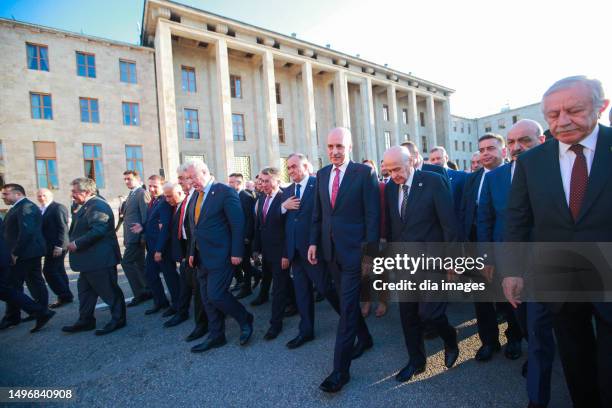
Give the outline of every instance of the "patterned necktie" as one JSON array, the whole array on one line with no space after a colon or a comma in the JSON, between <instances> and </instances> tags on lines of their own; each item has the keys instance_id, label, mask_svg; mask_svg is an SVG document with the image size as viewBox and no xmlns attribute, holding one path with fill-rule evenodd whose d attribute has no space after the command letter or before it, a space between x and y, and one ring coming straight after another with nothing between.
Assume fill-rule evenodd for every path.
<instances>
[{"instance_id":1,"label":"patterned necktie","mask_svg":"<svg viewBox=\"0 0 612 408\"><path fill-rule=\"evenodd\" d=\"M197 200L195 206L195 213L194 215L195 223L197 226L198 221L200 217L201 210L204 194L204 192L200 192L199 191Z\"/></svg>"},{"instance_id":2,"label":"patterned necktie","mask_svg":"<svg viewBox=\"0 0 612 408\"><path fill-rule=\"evenodd\" d=\"M180 207L179 219L178 228L178 237L179 241L183 237L182 232L183 226L186 207L190 197L191 193L189 192L183 201Z\"/></svg>"},{"instance_id":3,"label":"patterned necktie","mask_svg":"<svg viewBox=\"0 0 612 408\"><path fill-rule=\"evenodd\" d=\"M300 193L301 188L301 184L296 184L295 195L297 199L300 199L301 195L301 191Z\"/></svg>"},{"instance_id":4,"label":"patterned necktie","mask_svg":"<svg viewBox=\"0 0 612 408\"><path fill-rule=\"evenodd\" d=\"M264 201L263 212L262 217L263 215L263 222L265 223L270 203L270 196L268 195Z\"/></svg>"},{"instance_id":5,"label":"patterned necktie","mask_svg":"<svg viewBox=\"0 0 612 408\"><path fill-rule=\"evenodd\" d=\"M340 181L340 169L338 168L334 168L335 174L332 185L331 204L332 209L334 208L336 200L338 193Z\"/></svg>"},{"instance_id":6,"label":"patterned necktie","mask_svg":"<svg viewBox=\"0 0 612 408\"><path fill-rule=\"evenodd\" d=\"M586 191L588 180L588 173L586 159L583 153L583 145L577 144L572 146L568 149L575 153L576 157L572 169L570 183L570 194L569 205L574 221L577 220Z\"/></svg>"},{"instance_id":7,"label":"patterned necktie","mask_svg":"<svg viewBox=\"0 0 612 408\"><path fill-rule=\"evenodd\" d=\"M409 186L404 184L405 185L402 185L403 196L401 206L401 218L403 222L405 222L407 217L407 212L408 196Z\"/></svg>"}]
</instances>

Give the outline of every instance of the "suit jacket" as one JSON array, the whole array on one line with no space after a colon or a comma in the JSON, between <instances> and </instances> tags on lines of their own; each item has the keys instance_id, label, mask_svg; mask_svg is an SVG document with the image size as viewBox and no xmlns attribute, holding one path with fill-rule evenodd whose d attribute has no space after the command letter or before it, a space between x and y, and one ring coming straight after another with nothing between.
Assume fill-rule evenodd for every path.
<instances>
[{"instance_id":1,"label":"suit jacket","mask_svg":"<svg viewBox=\"0 0 612 408\"><path fill-rule=\"evenodd\" d=\"M317 172L312 222L310 233L310 245L318 245L319 255L322 248L323 258L329 262L333 259L332 242L336 249L336 258L341 263L355 264L360 262L363 244L370 244L378 246L380 235L380 206L379 187L375 172L368 166L350 161L348 165L338 192L334 208L331 207L329 188L329 183L333 166L329 164Z\"/></svg>"},{"instance_id":2,"label":"suit jacket","mask_svg":"<svg viewBox=\"0 0 612 408\"><path fill-rule=\"evenodd\" d=\"M255 217L254 210L256 201L254 195L253 195L245 190L239 191L239 197L241 205L245 219L245 229L244 227L245 235L245 239L249 241L249 243L253 241L255 230Z\"/></svg>"},{"instance_id":3,"label":"suit jacket","mask_svg":"<svg viewBox=\"0 0 612 408\"><path fill-rule=\"evenodd\" d=\"M484 172L484 168L481 168L473 173L468 174L465 183L462 197L460 215L459 214L460 230L460 236L463 241L468 241L472 227L475 224L477 215L477 206L476 201L481 178Z\"/></svg>"},{"instance_id":4,"label":"suit jacket","mask_svg":"<svg viewBox=\"0 0 612 408\"><path fill-rule=\"evenodd\" d=\"M308 176L308 180L305 190L301 191L300 206L298 210L289 210L284 214L285 226L285 243L283 256L287 258L291 261L297 252L303 259L307 259L307 255L311 231L312 219L312 215L314 207L316 180L315 176ZM292 183L283 193L282 202L295 195L296 184Z\"/></svg>"},{"instance_id":5,"label":"suit jacket","mask_svg":"<svg viewBox=\"0 0 612 408\"><path fill-rule=\"evenodd\" d=\"M172 259L177 262L181 262L186 257L186 253L187 249L186 240L179 238L179 228L180 208L181 204L178 204L178 211L176 207L173 210L169 233L169 239L171 250Z\"/></svg>"},{"instance_id":6,"label":"suit jacket","mask_svg":"<svg viewBox=\"0 0 612 408\"><path fill-rule=\"evenodd\" d=\"M120 263L121 258L120 249L114 227L114 216L112 210L106 201L98 197L94 196L81 206L72 219L68 238L76 243L77 251L69 253L69 260L72 271L85 271L113 267Z\"/></svg>"},{"instance_id":7,"label":"suit jacket","mask_svg":"<svg viewBox=\"0 0 612 408\"><path fill-rule=\"evenodd\" d=\"M68 242L68 229L69 231L68 220L69 216L67 208L62 204L53 201L45 210L44 214L42 216L42 230L46 243L46 255L51 255L55 246L66 250Z\"/></svg>"},{"instance_id":8,"label":"suit jacket","mask_svg":"<svg viewBox=\"0 0 612 408\"><path fill-rule=\"evenodd\" d=\"M280 190L269 205L268 211L265 220L263 218L263 207L265 203L265 196L258 200L258 204L257 215L255 219L255 231L253 247L253 251L260 252L266 261L279 262L285 253L284 245L285 241L285 233L284 218L281 214L281 205L283 201L283 190Z\"/></svg>"},{"instance_id":9,"label":"suit jacket","mask_svg":"<svg viewBox=\"0 0 612 408\"><path fill-rule=\"evenodd\" d=\"M148 208L146 221L144 225L143 224L147 249L148 251L157 252L167 252L170 248L170 226L172 219L173 211L173 207L165 200L163 196L158 196Z\"/></svg>"},{"instance_id":10,"label":"suit jacket","mask_svg":"<svg viewBox=\"0 0 612 408\"><path fill-rule=\"evenodd\" d=\"M196 261L208 269L224 268L230 261L230 257L242 257L244 250L244 217L238 195L235 190L221 183L214 182L202 204L200 216L197 223L195 223L195 204L190 215L191 230L193 235L189 253L196 258Z\"/></svg>"},{"instance_id":11,"label":"suit jacket","mask_svg":"<svg viewBox=\"0 0 612 408\"><path fill-rule=\"evenodd\" d=\"M453 242L458 240L457 225L452 204L451 191L441 175L425 171L415 171L408 197L407 214L406 221L402 220L399 208L399 191L401 187L392 181L388 183L385 189L385 206L387 225L387 242Z\"/></svg>"},{"instance_id":12,"label":"suit jacket","mask_svg":"<svg viewBox=\"0 0 612 408\"><path fill-rule=\"evenodd\" d=\"M138 187L129 195L124 204L123 215L123 224L124 244L128 244L139 243L142 238L142 233L137 234L130 231L130 227L134 224L138 224L145 225L147 218L147 205L151 198L148 192L141 187Z\"/></svg>"},{"instance_id":13,"label":"suit jacket","mask_svg":"<svg viewBox=\"0 0 612 408\"><path fill-rule=\"evenodd\" d=\"M5 269L9 267L11 261L10 252L4 238L4 221L0 217L0 271ZM1 271L0 273L1 276Z\"/></svg>"},{"instance_id":14,"label":"suit jacket","mask_svg":"<svg viewBox=\"0 0 612 408\"><path fill-rule=\"evenodd\" d=\"M46 248L46 244L42 232L42 216L39 207L27 198L23 199L11 207L7 213L4 220L4 237L10 253L16 256L20 259L28 259L45 256Z\"/></svg>"},{"instance_id":15,"label":"suit jacket","mask_svg":"<svg viewBox=\"0 0 612 408\"><path fill-rule=\"evenodd\" d=\"M512 163L508 163L493 170L485 175L479 203L477 211L477 236L479 242L503 242L504 236L506 208L511 185L511 173Z\"/></svg>"},{"instance_id":16,"label":"suit jacket","mask_svg":"<svg viewBox=\"0 0 612 408\"><path fill-rule=\"evenodd\" d=\"M461 212L461 207L462 197L466 180L468 176L468 173L451 169L446 169L447 174L451 187L454 206L454 209L457 219L459 219Z\"/></svg>"}]
</instances>

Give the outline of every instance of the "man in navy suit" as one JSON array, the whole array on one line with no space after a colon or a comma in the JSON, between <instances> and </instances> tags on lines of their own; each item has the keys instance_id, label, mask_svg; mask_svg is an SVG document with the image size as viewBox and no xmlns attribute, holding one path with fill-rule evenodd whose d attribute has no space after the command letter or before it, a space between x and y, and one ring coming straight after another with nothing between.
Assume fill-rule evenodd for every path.
<instances>
[{"instance_id":1,"label":"man in navy suit","mask_svg":"<svg viewBox=\"0 0 612 408\"><path fill-rule=\"evenodd\" d=\"M597 274L593 267L579 260L583 254L572 253L573 243L612 242L612 218L609 213L612 206L612 129L597 123L607 104L600 81L577 76L562 79L551 86L542 97L542 110L554 139L520 155L517 160L507 209L505 242L560 242L569 254L562 265L547 266L541 265L531 273L534 280L541 274L557 276L559 285L566 281L565 276L573 277L572 286L563 288L567 293L585 282L581 279ZM594 301L580 302L567 302L561 300L547 305L553 314L553 325L566 380L575 407L612 407L612 304ZM520 303L523 284L522 276L505 273L503 282L504 294L513 305Z\"/></svg>"},{"instance_id":2,"label":"man in navy suit","mask_svg":"<svg viewBox=\"0 0 612 408\"><path fill-rule=\"evenodd\" d=\"M429 164L443 167L450 182L452 193L456 217L458 218L460 214L462 196L466 178L468 174L462 171L454 170L448 167L449 158L445 148L442 146L435 146L430 150L429 157Z\"/></svg>"},{"instance_id":3,"label":"man in navy suit","mask_svg":"<svg viewBox=\"0 0 612 408\"><path fill-rule=\"evenodd\" d=\"M204 342L191 348L191 352L203 352L226 344L225 331L225 316L229 315L237 321L240 326L240 345L247 345L253 331L253 317L233 296L229 290L233 275L233 268L242 262L244 247L244 218L237 193L230 187L214 181L206 164L200 160L194 160L189 163L187 171L194 186L199 193L190 220L193 237L190 250L189 263L191 267L197 267L202 299L209 321L209 333Z\"/></svg>"},{"instance_id":4,"label":"man in navy suit","mask_svg":"<svg viewBox=\"0 0 612 408\"><path fill-rule=\"evenodd\" d=\"M178 307L180 286L178 273L176 269L176 265L171 252L170 229L173 209L164 198L162 192L163 176L153 175L148 178L148 187L151 198L148 207L146 221L144 225L136 223L130 227L132 232L136 234L144 232L145 236L147 251L145 262L145 273L150 288L153 293L154 307L144 313L148 315L157 313L164 309L168 309L162 315L162 317L169 317L175 314ZM170 294L172 303L171 307L166 297L165 292L160 276L160 272L162 273Z\"/></svg>"},{"instance_id":5,"label":"man in navy suit","mask_svg":"<svg viewBox=\"0 0 612 408\"><path fill-rule=\"evenodd\" d=\"M338 296L333 286L329 275L322 260L313 265L308 262L307 258L314 202L316 178L309 175L307 157L300 153L292 153L287 160L287 171L293 182L282 194L282 204L281 211L284 216L285 224L285 239L282 263L286 265L290 264L293 277L297 307L301 318L298 335L287 343L288 349L295 349L314 339L314 298L313 287L327 299L336 312L340 313Z\"/></svg>"},{"instance_id":6,"label":"man in navy suit","mask_svg":"<svg viewBox=\"0 0 612 408\"><path fill-rule=\"evenodd\" d=\"M432 172L414 170L409 150L404 147L398 146L387 150L384 155L385 167L389 170L392 180L385 188L386 233L387 242L455 242L458 238L456 220L454 214L450 189L441 176ZM448 322L446 314L447 302L427 302L427 294L419 295L420 302L400 302L400 315L405 341L410 358L409 363L397 374L396 379L401 382L409 381L414 375L424 372L426 365L426 357L423 330L426 324L433 326L444 342L446 368L452 368L459 354L456 331Z\"/></svg>"},{"instance_id":7,"label":"man in navy suit","mask_svg":"<svg viewBox=\"0 0 612 408\"><path fill-rule=\"evenodd\" d=\"M373 346L373 341L360 311L361 260L364 249L374 250L378 249L380 234L380 206L379 187L375 172L369 166L352 162L349 158L352 147L352 136L347 128L335 128L330 131L327 138L327 152L331 164L319 170L317 175L308 260L312 264L316 264L319 256L326 261L331 271L340 299L340 316L334 354L334 370L319 387L326 392L338 392L350 379L349 371L351 360L359 357Z\"/></svg>"},{"instance_id":8,"label":"man in navy suit","mask_svg":"<svg viewBox=\"0 0 612 408\"><path fill-rule=\"evenodd\" d=\"M272 283L272 309L269 329L264 336L264 340L274 340L282 330L282 320L287 306L293 302L293 283L291 278L287 259L283 259L284 247L284 220L281 213L282 193L280 186L280 169L273 167L265 167L260 174L261 185L265 196L258 201L257 215L255 221L255 230L253 250L255 259L261 252L262 258L262 272L263 276L262 291Z\"/></svg>"},{"instance_id":9,"label":"man in navy suit","mask_svg":"<svg viewBox=\"0 0 612 408\"><path fill-rule=\"evenodd\" d=\"M506 154L505 141L502 136L492 133L487 133L479 138L480 161L483 167L468 176L465 183L460 215L461 228L460 235L465 242L478 242L478 222L477 213L484 183L485 175L502 165ZM481 341L481 346L476 354L475 359L482 362L489 361L495 352L501 350L499 339L499 330L497 318L498 313L504 316L509 325L505 333L508 342L504 350L505 357L512 360L520 358L522 334L517 317L509 303L505 302L494 303L477 300L474 304L476 314L479 337ZM498 276L486 274L474 278L489 280ZM489 267L484 271L491 271Z\"/></svg>"},{"instance_id":10,"label":"man in navy suit","mask_svg":"<svg viewBox=\"0 0 612 408\"><path fill-rule=\"evenodd\" d=\"M478 220L477 227L478 242L504 242L506 208L517 159L519 155L544 142L545 138L542 127L535 121L528 119L523 119L514 124L507 134L507 145L512 161L493 170L485 175L477 213ZM552 330L552 316L544 304L537 302L523 303L517 310L524 334L528 341L528 350L527 389L530 402L535 405L547 406L550 399L550 388L555 345Z\"/></svg>"}]
</instances>

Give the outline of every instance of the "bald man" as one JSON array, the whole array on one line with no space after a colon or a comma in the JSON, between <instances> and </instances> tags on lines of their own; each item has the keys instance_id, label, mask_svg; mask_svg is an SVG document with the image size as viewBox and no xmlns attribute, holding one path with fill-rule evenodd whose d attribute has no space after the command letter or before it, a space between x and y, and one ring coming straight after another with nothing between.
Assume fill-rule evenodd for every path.
<instances>
[{"instance_id":1,"label":"bald man","mask_svg":"<svg viewBox=\"0 0 612 408\"><path fill-rule=\"evenodd\" d=\"M317 171L314 203L308 260L312 264L317 264L319 257L326 261L332 274L340 300L340 319L337 334L334 355L334 370L320 385L321 390L332 393L340 390L350 380L349 371L351 360L359 357L373 346L373 341L360 311L361 259L364 248L378 246L379 240L380 208L379 189L376 174L369 166L352 162L350 158L352 140L350 131L345 128L335 128L330 131L327 138L327 152L331 164Z\"/></svg>"}]
</instances>

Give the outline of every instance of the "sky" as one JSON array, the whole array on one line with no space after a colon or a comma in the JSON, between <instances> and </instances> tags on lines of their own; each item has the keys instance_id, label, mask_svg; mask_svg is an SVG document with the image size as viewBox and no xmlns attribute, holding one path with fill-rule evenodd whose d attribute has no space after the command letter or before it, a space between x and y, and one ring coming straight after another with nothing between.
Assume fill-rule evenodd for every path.
<instances>
[{"instance_id":1,"label":"sky","mask_svg":"<svg viewBox=\"0 0 612 408\"><path fill-rule=\"evenodd\" d=\"M298 38L352 55L360 54L361 58L452 88L456 91L451 98L451 114L469 117L478 117L496 113L506 106L514 108L540 101L542 93L555 81L566 76L582 74L601 80L607 96L612 96L612 67L610 53L612 1L584 0L569 3L565 0L515 0L508 2L485 0L443 0L433 1L393 0L374 2L367 0L315 0L301 1L279 0L174 0L214 13L288 35L295 32ZM71 31L132 43L140 41L138 28L142 18L143 0L0 0L0 16Z\"/></svg>"}]
</instances>

